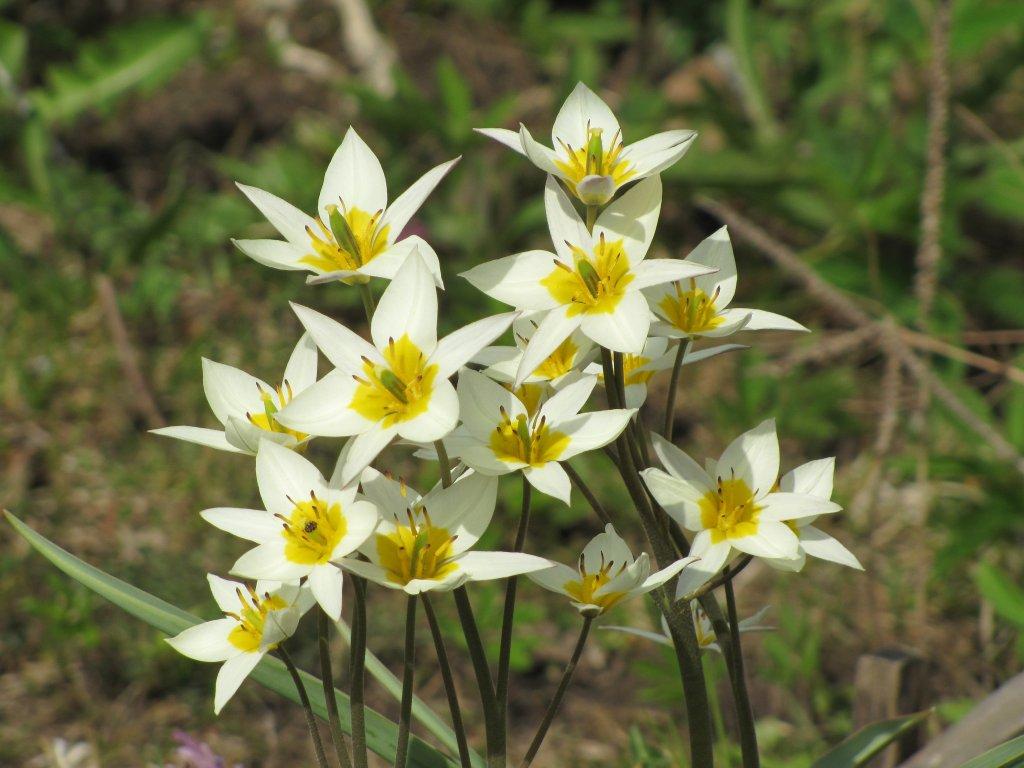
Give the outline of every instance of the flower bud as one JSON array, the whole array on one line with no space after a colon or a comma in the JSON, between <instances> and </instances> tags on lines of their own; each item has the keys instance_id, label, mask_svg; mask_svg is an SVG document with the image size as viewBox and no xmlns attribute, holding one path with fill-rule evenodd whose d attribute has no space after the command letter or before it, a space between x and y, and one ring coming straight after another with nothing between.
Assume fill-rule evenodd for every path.
<instances>
[{"instance_id":1,"label":"flower bud","mask_svg":"<svg viewBox=\"0 0 1024 768\"><path fill-rule=\"evenodd\" d=\"M603 205L610 201L615 191L615 183L611 176L595 175L586 175L576 186L576 194L585 205Z\"/></svg>"}]
</instances>

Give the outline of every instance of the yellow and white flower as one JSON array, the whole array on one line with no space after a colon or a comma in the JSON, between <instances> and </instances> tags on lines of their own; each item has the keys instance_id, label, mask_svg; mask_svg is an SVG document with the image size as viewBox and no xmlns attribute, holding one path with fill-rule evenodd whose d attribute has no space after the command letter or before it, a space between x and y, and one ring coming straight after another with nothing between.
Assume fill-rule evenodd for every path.
<instances>
[{"instance_id":1,"label":"yellow and white flower","mask_svg":"<svg viewBox=\"0 0 1024 768\"><path fill-rule=\"evenodd\" d=\"M221 430L188 426L173 426L151 430L155 434L171 437L226 451L255 455L262 440L268 440L301 451L310 439L310 435L284 426L277 419L278 413L296 396L315 383L317 372L317 349L309 334L303 334L290 356L280 386L272 387L260 379L236 368L204 358L202 362L204 391L212 411L222 426Z\"/></svg>"},{"instance_id":2,"label":"yellow and white flower","mask_svg":"<svg viewBox=\"0 0 1024 768\"><path fill-rule=\"evenodd\" d=\"M622 602L647 593L663 585L696 560L693 556L683 558L652 574L650 559L646 553L641 553L635 560L628 545L616 532L612 525L608 524L603 532L594 537L585 547L575 569L562 564L556 564L549 569L529 574L529 578L545 589L569 597L574 607L584 616L597 617Z\"/></svg>"},{"instance_id":3,"label":"yellow and white flower","mask_svg":"<svg viewBox=\"0 0 1024 768\"><path fill-rule=\"evenodd\" d=\"M216 678L214 710L218 714L249 674L266 654L294 632L302 615L312 605L308 590L295 584L261 581L254 586L220 578L210 573L208 579L213 596L225 618L197 624L166 640L174 649L187 657L204 662L224 662Z\"/></svg>"},{"instance_id":4,"label":"yellow and white flower","mask_svg":"<svg viewBox=\"0 0 1024 768\"><path fill-rule=\"evenodd\" d=\"M261 189L238 183L239 188L285 239L234 240L235 245L255 261L276 269L313 272L310 282L343 281L349 283L364 283L373 277L392 279L413 249L418 248L439 287L443 287L437 255L423 239L417 236L399 237L426 198L456 163L458 158L437 166L426 173L389 205L386 180L379 160L354 130L350 128L327 168L315 216L311 217L285 201Z\"/></svg>"},{"instance_id":5,"label":"yellow and white flower","mask_svg":"<svg viewBox=\"0 0 1024 768\"><path fill-rule=\"evenodd\" d=\"M292 401L276 418L291 429L322 436L355 436L347 451L340 482L348 484L397 436L418 443L431 443L448 434L457 424L459 412L458 398L449 378L477 352L507 330L516 314L508 313L476 321L439 340L436 334L438 303L434 284L424 261L414 251L382 295L371 322L372 345L336 321L310 309L293 304L295 312L320 349L336 368Z\"/></svg>"},{"instance_id":6,"label":"yellow and white flower","mask_svg":"<svg viewBox=\"0 0 1024 768\"><path fill-rule=\"evenodd\" d=\"M667 471L651 467L641 473L652 494L670 516L685 529L696 532L690 552L701 558L693 570L708 577L718 572L735 550L763 558L794 559L799 556L799 542L790 521L840 511L839 504L807 494L775 490L779 469L779 447L774 420L767 420L734 440L717 461L707 460L705 468L660 436L652 435L654 451Z\"/></svg>"},{"instance_id":7,"label":"yellow and white flower","mask_svg":"<svg viewBox=\"0 0 1024 768\"><path fill-rule=\"evenodd\" d=\"M653 334L677 338L724 337L740 331L772 330L808 332L807 328L793 320L778 314L756 309L729 307L735 293L737 281L737 268L727 228L723 226L700 243L683 261L690 261L717 269L713 274L696 275L687 280L655 286L645 291L654 312L659 320L652 329Z\"/></svg>"},{"instance_id":8,"label":"yellow and white flower","mask_svg":"<svg viewBox=\"0 0 1024 768\"><path fill-rule=\"evenodd\" d=\"M717 652L721 652L712 623L706 613L697 601L692 601L691 606L691 612L699 648ZM666 619L662 616L661 621L661 633L657 632L624 626L607 626L600 629L620 632L644 638L666 646L672 647L674 643L671 637ZM738 629L741 634L768 631L773 627L760 623L770 608L766 606L748 618L740 620Z\"/></svg>"},{"instance_id":9,"label":"yellow and white flower","mask_svg":"<svg viewBox=\"0 0 1024 768\"><path fill-rule=\"evenodd\" d=\"M620 353L641 354L652 320L642 289L711 272L713 268L678 259L645 259L656 228L662 197L660 177L647 178L609 205L597 219L591 234L556 181L550 176L545 189L545 207L555 252L534 250L484 263L461 275L486 294L518 309L547 311L527 345L516 374L515 385L521 384L577 329L595 343Z\"/></svg>"},{"instance_id":10,"label":"yellow and white flower","mask_svg":"<svg viewBox=\"0 0 1024 768\"><path fill-rule=\"evenodd\" d=\"M327 483L314 465L295 453L270 442L263 442L257 454L256 461L257 482L265 510L218 508L205 510L201 516L214 526L259 545L240 557L231 570L233 574L249 578L288 582L306 578L313 596L329 616L336 621L341 617L343 574L334 561L352 553L368 539L380 520L374 504L356 498L356 487L340 488Z\"/></svg>"},{"instance_id":11,"label":"yellow and white flower","mask_svg":"<svg viewBox=\"0 0 1024 768\"><path fill-rule=\"evenodd\" d=\"M634 411L630 409L616 409L580 414L596 384L595 377L586 376L566 386L546 400L532 416L522 401L506 388L480 373L467 369L460 373L458 388L462 425L444 441L448 453L483 475L497 476L521 470L529 483L539 491L569 503L571 488L569 477L559 463L612 442L626 426Z\"/></svg>"},{"instance_id":12,"label":"yellow and white flower","mask_svg":"<svg viewBox=\"0 0 1024 768\"><path fill-rule=\"evenodd\" d=\"M401 481L400 483L368 467L363 473L361 481L363 494L380 509L382 520L376 532L360 549L369 561L345 557L339 562L343 567L380 585L414 595L429 591L449 591L467 582L500 579L551 567L550 561L533 555L515 552L477 552L469 551L486 529L493 515L497 493L497 479L470 472L464 474L448 488L437 486L423 497Z\"/></svg>"},{"instance_id":13,"label":"yellow and white flower","mask_svg":"<svg viewBox=\"0 0 1024 768\"><path fill-rule=\"evenodd\" d=\"M801 571L808 555L860 570L864 570L857 557L836 539L813 525L814 517L805 517L792 521L792 527L799 540L799 553L797 558L790 560L765 560L768 564L780 570ZM779 491L804 494L828 501L832 496L835 459L831 457L808 462L783 475L779 481Z\"/></svg>"},{"instance_id":14,"label":"yellow and white flower","mask_svg":"<svg viewBox=\"0 0 1024 768\"><path fill-rule=\"evenodd\" d=\"M642 351L639 355L627 354L623 356L623 378L625 385L625 405L630 408L638 409L645 403L648 393L648 383L655 373L673 368L676 352L675 348L668 349L669 341L666 337L649 337L645 343ZM692 351L684 356L682 365L693 364L725 352L745 348L742 344L725 344L696 351ZM584 369L585 373L596 376L599 383L604 385L604 378L602 366L596 362L589 365Z\"/></svg>"},{"instance_id":15,"label":"yellow and white flower","mask_svg":"<svg viewBox=\"0 0 1024 768\"><path fill-rule=\"evenodd\" d=\"M559 111L552 128L552 149L537 142L523 125L518 132L502 129L476 129L481 133L524 155L539 168L563 181L568 189L586 205L602 205L608 202L623 185L658 174L678 161L690 147L697 135L695 131L680 129L659 133L629 145L624 145L619 123L607 104L583 83L578 83Z\"/></svg>"}]
</instances>

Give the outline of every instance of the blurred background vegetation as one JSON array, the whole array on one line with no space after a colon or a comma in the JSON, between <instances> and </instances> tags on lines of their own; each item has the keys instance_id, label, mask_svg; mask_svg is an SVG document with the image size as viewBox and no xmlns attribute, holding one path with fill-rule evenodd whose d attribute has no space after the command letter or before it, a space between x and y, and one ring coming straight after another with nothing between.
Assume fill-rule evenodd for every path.
<instances>
[{"instance_id":1,"label":"blurred background vegetation","mask_svg":"<svg viewBox=\"0 0 1024 768\"><path fill-rule=\"evenodd\" d=\"M778 417L786 468L822 454L838 456L838 499L848 510L830 526L865 562L865 575L813 561L800 577L750 567L739 580L745 613L770 602L777 631L746 642L766 766L803 766L852 728L853 669L861 654L893 647L919 653L929 671L925 701L939 705L935 731L1022 667L1024 556L1024 386L1024 4L991 0L956 0L944 35L931 0L789 0L649 3L636 1L363 0L4 0L0 7L0 502L77 555L188 609L212 615L203 574L224 570L245 545L205 526L196 513L205 507L257 502L249 460L149 436L155 425L213 423L202 393L199 358L206 355L275 381L300 330L286 302L295 298L360 327L358 298L342 287L307 288L299 274L269 271L234 251L228 239L272 234L232 184L243 180L312 210L327 160L351 124L381 157L393 192L445 158L465 156L413 223L440 253L449 290L441 297L445 323L453 327L485 312L486 300L454 275L471 264L546 244L539 173L523 159L471 132L473 127L526 125L543 136L564 96L581 79L607 98L621 118L627 141L670 127L694 127L701 138L668 173L657 255L682 256L725 219L733 223L742 303L788 314L816 330L809 338L750 336L751 350L685 369L677 441L696 455L716 455L728 439L770 414ZM210 712L214 669L179 658L152 632L59 575L5 529L0 549L0 765L47 765L56 737L92 747L81 765L162 765L174 758L177 728L204 738L232 764L280 766L309 761L298 711L249 684L218 721ZM599 632L543 765L670 766L683 763L677 684L670 655L639 640ZM512 718L529 734L564 660L576 620L562 606L529 587L520 608ZM564 558L596 529L585 505L544 502L534 518L533 549ZM371 647L393 665L400 657L398 603L379 594L371 616ZM493 642L500 611L495 588L473 591ZM817 290L779 264L778 248L826 283ZM582 468L606 494L615 494L602 456ZM424 666L421 693L442 702L440 677ZM706 661L720 682L724 732L732 729L723 670ZM405 451L391 451L395 472L416 473ZM517 504L518 484L502 484L504 515ZM333 447L316 443L311 457L329 467ZM647 623L639 605L612 623ZM653 381L650 405L659 410L666 382ZM373 705L392 712L395 705L378 693ZM868 322L837 305L845 296Z\"/></svg>"}]
</instances>

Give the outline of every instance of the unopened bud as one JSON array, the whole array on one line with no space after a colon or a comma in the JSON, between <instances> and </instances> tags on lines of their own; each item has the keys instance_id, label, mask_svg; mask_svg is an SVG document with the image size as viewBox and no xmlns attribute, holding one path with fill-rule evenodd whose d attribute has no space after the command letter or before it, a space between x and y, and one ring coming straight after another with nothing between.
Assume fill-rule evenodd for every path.
<instances>
[{"instance_id":1,"label":"unopened bud","mask_svg":"<svg viewBox=\"0 0 1024 768\"><path fill-rule=\"evenodd\" d=\"M591 174L586 176L576 184L576 194L585 205L603 205L609 202L615 193L615 183L611 176Z\"/></svg>"}]
</instances>

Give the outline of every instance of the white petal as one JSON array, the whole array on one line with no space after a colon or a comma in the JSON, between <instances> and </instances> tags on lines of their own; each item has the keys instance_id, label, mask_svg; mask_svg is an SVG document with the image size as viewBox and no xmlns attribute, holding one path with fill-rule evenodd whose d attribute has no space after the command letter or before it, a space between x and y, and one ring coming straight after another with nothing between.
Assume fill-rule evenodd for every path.
<instances>
[{"instance_id":1,"label":"white petal","mask_svg":"<svg viewBox=\"0 0 1024 768\"><path fill-rule=\"evenodd\" d=\"M722 338L736 333L745 328L750 319L750 314L749 310L730 309L717 313L722 322L710 330L706 330L696 335L697 337L716 338Z\"/></svg>"},{"instance_id":2,"label":"white petal","mask_svg":"<svg viewBox=\"0 0 1024 768\"><path fill-rule=\"evenodd\" d=\"M307 331L298 341L289 359L284 372L283 381L291 386L293 393L301 392L313 384L317 378L318 353L316 344L311 335Z\"/></svg>"},{"instance_id":3,"label":"white petal","mask_svg":"<svg viewBox=\"0 0 1024 768\"><path fill-rule=\"evenodd\" d=\"M169 437L221 450L239 453L246 453L241 449L233 445L227 441L223 430L218 430L188 426L173 426L149 430L153 434Z\"/></svg>"},{"instance_id":4,"label":"white petal","mask_svg":"<svg viewBox=\"0 0 1024 768\"><path fill-rule=\"evenodd\" d=\"M459 414L459 402L456 390L448 380L438 378L435 382L427 410L410 420L397 424L398 434L404 439L419 443L430 443L440 439L450 433L457 426Z\"/></svg>"},{"instance_id":5,"label":"white petal","mask_svg":"<svg viewBox=\"0 0 1024 768\"><path fill-rule=\"evenodd\" d=\"M225 437L228 442L247 454L255 455L261 442L268 441L290 446L294 446L296 442L292 436L284 433L277 433L261 429L246 419L230 416L225 425Z\"/></svg>"},{"instance_id":6,"label":"white petal","mask_svg":"<svg viewBox=\"0 0 1024 768\"><path fill-rule=\"evenodd\" d=\"M558 458L563 461L576 456L581 453L603 447L617 438L625 428L634 412L627 409L614 409L583 414L561 422L558 426L558 431L562 432L570 438L570 443Z\"/></svg>"},{"instance_id":7,"label":"white petal","mask_svg":"<svg viewBox=\"0 0 1024 768\"><path fill-rule=\"evenodd\" d=\"M833 492L833 483L835 463L835 457L829 457L808 462L792 470L781 477L779 481L780 491L805 494L822 499L830 499Z\"/></svg>"},{"instance_id":8,"label":"white petal","mask_svg":"<svg viewBox=\"0 0 1024 768\"><path fill-rule=\"evenodd\" d=\"M593 537L584 548L582 555L583 566L588 573L596 573L609 562L629 567L634 562L631 550L623 538L619 536L612 524L606 524L604 531Z\"/></svg>"},{"instance_id":9,"label":"white petal","mask_svg":"<svg viewBox=\"0 0 1024 768\"><path fill-rule=\"evenodd\" d=\"M388 247L359 269L359 274L391 280L404 264L409 255L414 251L418 251L432 276L437 287L443 290L444 286L439 260L436 252L428 242L418 235L410 235Z\"/></svg>"},{"instance_id":10,"label":"white petal","mask_svg":"<svg viewBox=\"0 0 1024 768\"><path fill-rule=\"evenodd\" d=\"M322 497L326 494L326 483L319 471L312 463L293 451L268 441L262 441L256 459L256 476L260 494L267 511L273 514L289 515L294 507L293 499L297 501L309 499L312 491Z\"/></svg>"},{"instance_id":11,"label":"white petal","mask_svg":"<svg viewBox=\"0 0 1024 768\"><path fill-rule=\"evenodd\" d=\"M646 401L648 394L648 386L644 383L638 384L627 384L625 388L625 405L630 409L637 411L643 406Z\"/></svg>"},{"instance_id":12,"label":"white petal","mask_svg":"<svg viewBox=\"0 0 1024 768\"><path fill-rule=\"evenodd\" d=\"M569 595L565 590L565 585L570 582L579 580L579 575L577 571L565 565L553 562L551 567L529 573L528 577L534 582L543 588L558 594Z\"/></svg>"},{"instance_id":13,"label":"white petal","mask_svg":"<svg viewBox=\"0 0 1024 768\"><path fill-rule=\"evenodd\" d=\"M863 567L855 555L837 540L819 529L812 526L808 526L800 530L800 544L806 554L818 558L834 562L862 571Z\"/></svg>"},{"instance_id":14,"label":"white petal","mask_svg":"<svg viewBox=\"0 0 1024 768\"><path fill-rule=\"evenodd\" d=\"M285 558L285 543L282 537L259 545L243 554L232 567L232 574L252 579L263 579L282 582L296 580L310 573L312 565L294 563Z\"/></svg>"},{"instance_id":15,"label":"white petal","mask_svg":"<svg viewBox=\"0 0 1024 768\"><path fill-rule=\"evenodd\" d=\"M456 561L461 569L467 574L472 581L481 581L499 579L538 571L551 566L552 561L536 556L523 553L509 552L467 552Z\"/></svg>"},{"instance_id":16,"label":"white petal","mask_svg":"<svg viewBox=\"0 0 1024 768\"><path fill-rule=\"evenodd\" d=\"M525 407L509 390L480 373L468 369L459 373L458 390L461 418L467 431L480 440L486 442L500 421L502 408L513 419L526 413Z\"/></svg>"},{"instance_id":17,"label":"white petal","mask_svg":"<svg viewBox=\"0 0 1024 768\"><path fill-rule=\"evenodd\" d=\"M380 356L376 349L357 334L342 324L316 311L300 305L291 303L292 309L317 346L334 366L350 374L362 370L362 357L367 357L376 362L380 362Z\"/></svg>"},{"instance_id":18,"label":"white petal","mask_svg":"<svg viewBox=\"0 0 1024 768\"><path fill-rule=\"evenodd\" d=\"M355 437L350 443L350 447L341 471L341 482L346 485L358 476L379 454L390 442L397 433L397 427L382 428L376 425L369 430Z\"/></svg>"},{"instance_id":19,"label":"white petal","mask_svg":"<svg viewBox=\"0 0 1024 768\"><path fill-rule=\"evenodd\" d=\"M448 488L437 486L422 499L423 506L428 510L436 526L444 528L457 537L451 548L456 555L464 552L474 545L485 532L493 517L497 497L498 481L496 477L490 477L474 472L463 476Z\"/></svg>"},{"instance_id":20,"label":"white petal","mask_svg":"<svg viewBox=\"0 0 1024 768\"><path fill-rule=\"evenodd\" d=\"M641 472L644 482L656 500L678 524L691 531L698 531L702 529L700 501L705 492L688 482L655 468L649 468Z\"/></svg>"},{"instance_id":21,"label":"white petal","mask_svg":"<svg viewBox=\"0 0 1024 768\"><path fill-rule=\"evenodd\" d=\"M659 176L651 176L639 182L620 197L616 199L599 215L594 228L594 239L598 238L602 233L610 243L622 238L625 251L631 265L637 265L644 259L650 247L659 218L662 199L662 184Z\"/></svg>"},{"instance_id":22,"label":"white petal","mask_svg":"<svg viewBox=\"0 0 1024 768\"><path fill-rule=\"evenodd\" d=\"M656 455L663 465L671 474L687 483L701 494L714 490L715 480L709 477L700 465L680 449L660 435L651 433L652 446Z\"/></svg>"},{"instance_id":23,"label":"white petal","mask_svg":"<svg viewBox=\"0 0 1024 768\"><path fill-rule=\"evenodd\" d=\"M552 129L553 146L557 148L559 139L577 150L585 146L589 138L587 132L588 128L602 130L602 140L609 144L620 130L618 121L606 103L581 81L575 87L561 107L555 119Z\"/></svg>"},{"instance_id":24,"label":"white petal","mask_svg":"<svg viewBox=\"0 0 1024 768\"><path fill-rule=\"evenodd\" d=\"M338 562L345 570L372 581L377 584L394 589L401 589L401 585L397 585L388 578L386 570L380 566L373 563L353 558L345 558Z\"/></svg>"},{"instance_id":25,"label":"white petal","mask_svg":"<svg viewBox=\"0 0 1024 768\"><path fill-rule=\"evenodd\" d=\"M718 475L724 479L734 476L744 480L757 498L766 495L775 485L779 469L779 446L774 419L769 419L736 438L725 450L719 459L717 469Z\"/></svg>"},{"instance_id":26,"label":"white petal","mask_svg":"<svg viewBox=\"0 0 1024 768\"><path fill-rule=\"evenodd\" d=\"M216 662L223 661L238 653L238 649L228 641L228 636L237 624L233 619L224 618L198 624L188 628L177 635L165 640L178 652L194 660L206 662Z\"/></svg>"},{"instance_id":27,"label":"white petal","mask_svg":"<svg viewBox=\"0 0 1024 768\"><path fill-rule=\"evenodd\" d=\"M245 591L243 585L239 582L223 578L212 574L208 574L207 579L212 595L215 601L222 612L237 612L239 605L239 600L237 594L239 589Z\"/></svg>"},{"instance_id":28,"label":"white petal","mask_svg":"<svg viewBox=\"0 0 1024 768\"><path fill-rule=\"evenodd\" d=\"M641 289L707 274L711 271L711 268L687 260L673 259L649 259L633 266L634 281L630 285L631 289Z\"/></svg>"},{"instance_id":29,"label":"white petal","mask_svg":"<svg viewBox=\"0 0 1024 768\"><path fill-rule=\"evenodd\" d=\"M677 597L688 594L718 573L726 562L732 549L729 542L723 541L716 544L711 543L710 531L701 531L695 536L691 548L691 554L698 558L693 564L683 570L677 588Z\"/></svg>"},{"instance_id":30,"label":"white petal","mask_svg":"<svg viewBox=\"0 0 1024 768\"><path fill-rule=\"evenodd\" d=\"M683 365L687 365L699 362L727 352L742 349L748 349L747 345L731 343L727 343L705 348L697 351L692 351L686 355L683 361Z\"/></svg>"},{"instance_id":31,"label":"white petal","mask_svg":"<svg viewBox=\"0 0 1024 768\"><path fill-rule=\"evenodd\" d=\"M424 354L431 354L437 342L437 294L433 279L423 259L417 252L413 251L384 292L374 312L371 324L371 335L374 345L380 350L385 350L391 338L396 342L406 335Z\"/></svg>"},{"instance_id":32,"label":"white petal","mask_svg":"<svg viewBox=\"0 0 1024 768\"><path fill-rule=\"evenodd\" d=\"M743 329L751 331L766 330L809 332L809 329L794 320L778 314L756 309L750 309L736 308L735 311L747 313L749 317Z\"/></svg>"},{"instance_id":33,"label":"white petal","mask_svg":"<svg viewBox=\"0 0 1024 768\"><path fill-rule=\"evenodd\" d=\"M364 500L342 504L342 512L346 521L346 530L344 535L335 547L331 555L332 560L340 558L353 552L363 545L376 529L380 522L380 516L377 508L374 504Z\"/></svg>"},{"instance_id":34,"label":"white petal","mask_svg":"<svg viewBox=\"0 0 1024 768\"><path fill-rule=\"evenodd\" d=\"M538 416L545 417L550 424L557 424L578 414L589 398L597 382L597 376L584 376L573 382L566 385L544 403L538 412Z\"/></svg>"},{"instance_id":35,"label":"white petal","mask_svg":"<svg viewBox=\"0 0 1024 768\"><path fill-rule=\"evenodd\" d=\"M554 268L555 254L548 251L534 250L486 262L460 274L475 287L487 295L518 309L545 310L558 306L558 302L541 282Z\"/></svg>"},{"instance_id":36,"label":"white petal","mask_svg":"<svg viewBox=\"0 0 1024 768\"><path fill-rule=\"evenodd\" d=\"M535 140L525 126L520 125L520 138L524 153L531 162L546 173L561 177L565 176L555 163L557 155L551 148L546 147Z\"/></svg>"},{"instance_id":37,"label":"white petal","mask_svg":"<svg viewBox=\"0 0 1024 768\"><path fill-rule=\"evenodd\" d=\"M766 521L762 519L758 524L756 534L742 537L730 537L729 542L732 546L741 551L754 556L769 558L790 558L796 556L799 550L799 542L796 536L789 527L780 522Z\"/></svg>"},{"instance_id":38,"label":"white petal","mask_svg":"<svg viewBox=\"0 0 1024 768\"><path fill-rule=\"evenodd\" d=\"M395 517L404 521L407 509L421 498L415 490L379 472L371 467L367 467L361 474L360 483L364 496L375 504L382 515Z\"/></svg>"},{"instance_id":39,"label":"white petal","mask_svg":"<svg viewBox=\"0 0 1024 768\"><path fill-rule=\"evenodd\" d=\"M584 334L596 343L614 351L632 354L640 354L650 328L650 314L645 297L639 292L626 292L613 312L599 313L590 313L582 315L581 328Z\"/></svg>"},{"instance_id":40,"label":"white petal","mask_svg":"<svg viewBox=\"0 0 1024 768\"><path fill-rule=\"evenodd\" d=\"M212 508L200 512L201 517L215 527L239 537L259 544L281 533L281 522L271 514L261 510L230 508Z\"/></svg>"},{"instance_id":41,"label":"white petal","mask_svg":"<svg viewBox=\"0 0 1024 768\"><path fill-rule=\"evenodd\" d=\"M309 574L309 585L314 596L326 614L334 621L340 620L342 607L343 591L343 572L331 563L314 568Z\"/></svg>"},{"instance_id":42,"label":"white petal","mask_svg":"<svg viewBox=\"0 0 1024 768\"><path fill-rule=\"evenodd\" d=\"M438 378L448 379L485 346L501 336L509 327L518 314L513 312L491 316L471 323L441 339L429 360L429 364L435 364L439 366Z\"/></svg>"},{"instance_id":43,"label":"white petal","mask_svg":"<svg viewBox=\"0 0 1024 768\"><path fill-rule=\"evenodd\" d=\"M262 265L277 269L293 271L307 271L312 269L310 265L302 263L301 259L307 255L309 248L303 248L287 241L264 239L232 239L232 243L244 254Z\"/></svg>"},{"instance_id":44,"label":"white petal","mask_svg":"<svg viewBox=\"0 0 1024 768\"><path fill-rule=\"evenodd\" d=\"M569 316L567 307L558 307L548 312L529 341L525 350L516 375L515 385L517 389L529 375L548 358L551 353L580 326L582 315Z\"/></svg>"},{"instance_id":45,"label":"white petal","mask_svg":"<svg viewBox=\"0 0 1024 768\"><path fill-rule=\"evenodd\" d=\"M251 201L287 241L302 249L309 249L311 242L307 230L318 231L316 221L289 203L261 189L237 183L238 188Z\"/></svg>"},{"instance_id":46,"label":"white petal","mask_svg":"<svg viewBox=\"0 0 1024 768\"><path fill-rule=\"evenodd\" d=\"M506 129L494 128L474 128L474 131L490 138L521 154L525 155L522 145L522 141L518 132Z\"/></svg>"},{"instance_id":47,"label":"white petal","mask_svg":"<svg viewBox=\"0 0 1024 768\"><path fill-rule=\"evenodd\" d=\"M429 195L445 176L461 158L456 158L439 165L428 171L415 182L388 207L382 219L381 226L391 226L388 235L389 242L395 242L405 228L408 222L415 214Z\"/></svg>"},{"instance_id":48,"label":"white petal","mask_svg":"<svg viewBox=\"0 0 1024 768\"><path fill-rule=\"evenodd\" d=\"M554 246L560 260L571 266L574 262L573 253L570 246L576 246L583 249L588 254L592 252L594 247L594 240L572 203L554 176L548 176L545 186L544 200L547 222ZM551 272L549 264L547 272Z\"/></svg>"},{"instance_id":49,"label":"white petal","mask_svg":"<svg viewBox=\"0 0 1024 768\"><path fill-rule=\"evenodd\" d=\"M214 711L217 715L238 689L241 684L256 666L262 658L262 653L253 652L251 653L244 653L227 660L222 666L216 678L215 691Z\"/></svg>"},{"instance_id":50,"label":"white petal","mask_svg":"<svg viewBox=\"0 0 1024 768\"><path fill-rule=\"evenodd\" d=\"M640 593L645 593L663 585L678 574L685 568L697 562L698 558L695 556L688 556L676 561L667 567L652 574L646 578L639 588Z\"/></svg>"},{"instance_id":51,"label":"white petal","mask_svg":"<svg viewBox=\"0 0 1024 768\"><path fill-rule=\"evenodd\" d=\"M202 363L204 391L211 408L218 420L225 424L230 416L245 418L247 411L262 410L261 392L269 393L273 391L271 387L261 380L245 372L233 367L203 358Z\"/></svg>"},{"instance_id":52,"label":"white petal","mask_svg":"<svg viewBox=\"0 0 1024 768\"><path fill-rule=\"evenodd\" d=\"M658 133L624 147L620 157L632 164L637 178L660 173L677 162L690 148L698 135L694 130L678 129Z\"/></svg>"},{"instance_id":53,"label":"white petal","mask_svg":"<svg viewBox=\"0 0 1024 768\"><path fill-rule=\"evenodd\" d=\"M325 223L329 218L327 205L342 206L348 209L358 208L372 215L387 206L387 193L386 180L379 160L354 129L349 128L342 142L329 163L319 197L318 208Z\"/></svg>"},{"instance_id":54,"label":"white petal","mask_svg":"<svg viewBox=\"0 0 1024 768\"><path fill-rule=\"evenodd\" d=\"M359 385L350 374L339 369L328 374L322 379L296 396L287 406L275 415L276 420L287 427L304 433L335 437L353 435L367 430L373 423L349 407Z\"/></svg>"},{"instance_id":55,"label":"white petal","mask_svg":"<svg viewBox=\"0 0 1024 768\"><path fill-rule=\"evenodd\" d=\"M557 461L552 461L540 466L531 466L524 468L523 473L529 483L539 491L560 500L567 505L570 505L571 483L565 471Z\"/></svg>"},{"instance_id":56,"label":"white petal","mask_svg":"<svg viewBox=\"0 0 1024 768\"><path fill-rule=\"evenodd\" d=\"M667 646L672 646L673 642L671 638L662 634L646 630L642 630L637 628L622 626L603 626L599 629L607 631L615 631L640 637Z\"/></svg>"},{"instance_id":57,"label":"white petal","mask_svg":"<svg viewBox=\"0 0 1024 768\"><path fill-rule=\"evenodd\" d=\"M788 520L794 520L837 512L841 510L840 506L828 500L804 494L779 492L769 494L757 503L762 507L761 519L777 521Z\"/></svg>"},{"instance_id":58,"label":"white petal","mask_svg":"<svg viewBox=\"0 0 1024 768\"><path fill-rule=\"evenodd\" d=\"M716 301L716 306L720 311L730 304L735 294L737 279L737 269L727 228L723 226L704 240L688 255L686 260L718 269L716 273L705 277L697 278L697 285L710 296L718 289L719 295Z\"/></svg>"}]
</instances>

